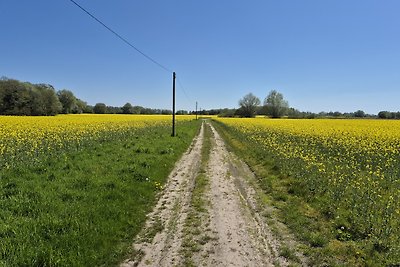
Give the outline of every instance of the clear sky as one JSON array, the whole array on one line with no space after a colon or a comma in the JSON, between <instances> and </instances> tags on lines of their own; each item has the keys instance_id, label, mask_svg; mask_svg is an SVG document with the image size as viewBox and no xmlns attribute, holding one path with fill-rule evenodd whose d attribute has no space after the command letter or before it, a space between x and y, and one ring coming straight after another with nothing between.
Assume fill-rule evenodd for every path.
<instances>
[{"instance_id":1,"label":"clear sky","mask_svg":"<svg viewBox=\"0 0 400 267\"><path fill-rule=\"evenodd\" d=\"M230 107L237 107L239 99L251 91L263 101L270 90L274 89L282 93L291 106L303 111L334 111L349 112L361 109L369 113L376 113L381 110L399 111L400 104L400 0L248 0L89 0L75 0L145 53L170 69L175 71L183 86L177 86L177 109L194 110L196 100L203 109ZM113 35L68 0L1 0L0 5L0 76L36 83L50 83L58 89L69 89L79 98L91 104L103 102L108 105L121 106L127 102L148 107L171 109L172 74L152 63Z\"/></svg>"}]
</instances>

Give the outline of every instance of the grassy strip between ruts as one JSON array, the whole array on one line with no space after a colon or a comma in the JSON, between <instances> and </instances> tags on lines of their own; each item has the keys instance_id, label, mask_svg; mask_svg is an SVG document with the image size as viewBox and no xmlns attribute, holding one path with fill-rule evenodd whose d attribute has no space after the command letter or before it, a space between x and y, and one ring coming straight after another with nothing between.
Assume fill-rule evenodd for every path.
<instances>
[{"instance_id":1,"label":"grassy strip between ruts","mask_svg":"<svg viewBox=\"0 0 400 267\"><path fill-rule=\"evenodd\" d=\"M310 266L392 266L386 264L384 258L375 251L373 253L355 240L345 241L339 239L330 219L323 215L323 211L319 210L318 206L308 202L296 193L299 189L295 187L299 184L292 177L282 174L279 169L278 164L255 142L250 140L240 133L219 122L214 122L214 124L227 143L229 148L242 157L259 179L259 183L266 194L265 203L278 208L278 216L296 235L299 239L303 241L302 251L309 259Z\"/></svg>"},{"instance_id":2,"label":"grassy strip between ruts","mask_svg":"<svg viewBox=\"0 0 400 267\"><path fill-rule=\"evenodd\" d=\"M211 141L212 134L210 126L206 123L204 123L204 136L201 154L201 163L199 172L196 178L191 198L190 207L184 226L184 236L181 253L182 253L184 262L183 263L184 266L196 266L192 258L194 253L199 252L202 246L208 242L211 238L208 232L211 230L207 227L209 224L209 216L207 208L210 204L205 198L206 189L210 186L207 174L207 167L211 151L212 144ZM200 232L202 228L208 229L204 232Z\"/></svg>"},{"instance_id":3,"label":"grassy strip between ruts","mask_svg":"<svg viewBox=\"0 0 400 267\"><path fill-rule=\"evenodd\" d=\"M170 128L158 126L138 130L126 139L95 143L92 147L86 147L79 151L67 153L59 158L43 158L41 164L33 166L20 166L7 170L0 170L0 266L107 266L118 263L129 251L132 240L142 227L148 213L154 204L157 192L161 189L176 161L189 146L200 125L198 121L178 123L178 136L174 138L170 137Z\"/></svg>"}]
</instances>

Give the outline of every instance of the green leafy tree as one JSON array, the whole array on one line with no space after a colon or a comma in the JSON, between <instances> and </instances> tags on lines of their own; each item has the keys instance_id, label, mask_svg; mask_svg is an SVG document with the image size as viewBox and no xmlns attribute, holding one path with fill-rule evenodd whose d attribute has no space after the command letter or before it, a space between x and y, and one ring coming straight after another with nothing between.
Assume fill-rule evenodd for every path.
<instances>
[{"instance_id":1,"label":"green leafy tree","mask_svg":"<svg viewBox=\"0 0 400 267\"><path fill-rule=\"evenodd\" d=\"M119 114L123 113L122 108L123 107L107 106L106 105L106 109L105 113L110 114Z\"/></svg>"},{"instance_id":2,"label":"green leafy tree","mask_svg":"<svg viewBox=\"0 0 400 267\"><path fill-rule=\"evenodd\" d=\"M90 113L92 112L87 112L87 103L79 99L76 99L76 103L72 110L72 113L77 114L86 113Z\"/></svg>"},{"instance_id":3,"label":"green leafy tree","mask_svg":"<svg viewBox=\"0 0 400 267\"><path fill-rule=\"evenodd\" d=\"M107 110L107 106L103 103L96 103L93 109L93 112L96 114L105 114Z\"/></svg>"},{"instance_id":4,"label":"green leafy tree","mask_svg":"<svg viewBox=\"0 0 400 267\"><path fill-rule=\"evenodd\" d=\"M32 101L33 97L32 90L32 85L26 83L22 83L16 80L10 79L3 79L0 83L0 114L7 115L31 115Z\"/></svg>"},{"instance_id":5,"label":"green leafy tree","mask_svg":"<svg viewBox=\"0 0 400 267\"><path fill-rule=\"evenodd\" d=\"M132 105L129 102L125 104L122 108L122 113L125 114L132 114L134 113L134 109Z\"/></svg>"},{"instance_id":6,"label":"green leafy tree","mask_svg":"<svg viewBox=\"0 0 400 267\"><path fill-rule=\"evenodd\" d=\"M134 106L133 109L133 114L141 114L141 112L144 108L141 106Z\"/></svg>"},{"instance_id":7,"label":"green leafy tree","mask_svg":"<svg viewBox=\"0 0 400 267\"><path fill-rule=\"evenodd\" d=\"M185 115L189 114L188 111L184 110L178 110L176 113L176 115Z\"/></svg>"},{"instance_id":8,"label":"green leafy tree","mask_svg":"<svg viewBox=\"0 0 400 267\"><path fill-rule=\"evenodd\" d=\"M257 109L261 102L260 99L251 93L250 93L246 95L241 99L239 101L239 107L240 105L239 112L238 110L239 115L246 117L254 117L256 113Z\"/></svg>"},{"instance_id":9,"label":"green leafy tree","mask_svg":"<svg viewBox=\"0 0 400 267\"><path fill-rule=\"evenodd\" d=\"M265 99L264 102L264 107L266 114L274 118L279 118L286 114L289 108L289 104L285 99L284 101L283 95L275 90L272 90Z\"/></svg>"},{"instance_id":10,"label":"green leafy tree","mask_svg":"<svg viewBox=\"0 0 400 267\"><path fill-rule=\"evenodd\" d=\"M358 111L354 112L354 117L361 118L366 117L366 116L365 112L361 110L356 110Z\"/></svg>"},{"instance_id":11,"label":"green leafy tree","mask_svg":"<svg viewBox=\"0 0 400 267\"><path fill-rule=\"evenodd\" d=\"M39 93L40 97L41 111L41 115L55 115L61 112L62 110L62 105L59 99L53 86L48 84L38 84L34 86Z\"/></svg>"},{"instance_id":12,"label":"green leafy tree","mask_svg":"<svg viewBox=\"0 0 400 267\"><path fill-rule=\"evenodd\" d=\"M77 99L71 91L64 89L57 92L57 95L62 105L62 113L65 114L73 113L74 109L76 110L77 100Z\"/></svg>"},{"instance_id":13,"label":"green leafy tree","mask_svg":"<svg viewBox=\"0 0 400 267\"><path fill-rule=\"evenodd\" d=\"M382 119L386 119L390 118L390 112L388 111L381 111L378 113L378 117Z\"/></svg>"}]
</instances>

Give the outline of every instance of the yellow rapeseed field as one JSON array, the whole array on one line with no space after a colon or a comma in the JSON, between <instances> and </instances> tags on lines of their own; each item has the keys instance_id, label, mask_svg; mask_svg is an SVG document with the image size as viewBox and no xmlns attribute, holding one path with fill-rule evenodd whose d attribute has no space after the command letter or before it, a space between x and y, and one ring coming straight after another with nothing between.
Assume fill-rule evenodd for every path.
<instances>
[{"instance_id":1,"label":"yellow rapeseed field","mask_svg":"<svg viewBox=\"0 0 400 267\"><path fill-rule=\"evenodd\" d=\"M82 115L61 115L53 117L30 117L0 116L0 167L10 168L12 165L36 160L38 155L49 154L54 154L67 149L79 148L81 144L100 139L109 139L118 138L134 130L148 126L163 125L171 124L172 116L164 115L91 115L84 114ZM193 116L177 116L178 121L193 119Z\"/></svg>"},{"instance_id":2,"label":"yellow rapeseed field","mask_svg":"<svg viewBox=\"0 0 400 267\"><path fill-rule=\"evenodd\" d=\"M316 197L323 200L335 216L345 216L344 223L348 229L343 238L366 238L375 239L387 249L399 249L400 238L400 121L378 120L338 120L326 119L302 120L254 118L255 119L219 118L217 120L234 130L238 131L263 149L265 153L273 157L284 172L302 181L308 190L309 197Z\"/></svg>"}]
</instances>

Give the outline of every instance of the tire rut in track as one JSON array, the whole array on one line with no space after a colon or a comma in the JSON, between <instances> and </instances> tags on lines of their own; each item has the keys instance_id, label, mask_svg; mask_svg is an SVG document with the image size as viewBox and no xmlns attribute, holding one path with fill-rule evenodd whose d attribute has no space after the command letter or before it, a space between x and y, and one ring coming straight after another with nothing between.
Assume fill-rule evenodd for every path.
<instances>
[{"instance_id":1,"label":"tire rut in track","mask_svg":"<svg viewBox=\"0 0 400 267\"><path fill-rule=\"evenodd\" d=\"M148 216L146 226L136 239L134 246L135 251L139 251L139 256L135 259L129 259L124 261L120 266L126 267L133 266L174 266L180 263L180 249L182 241L182 231L190 201L191 193L200 164L201 151L203 142L204 128L202 124L200 132L194 140L188 150L178 162L169 177L163 193L152 212ZM152 232L156 232L154 238Z\"/></svg>"},{"instance_id":2,"label":"tire rut in track","mask_svg":"<svg viewBox=\"0 0 400 267\"><path fill-rule=\"evenodd\" d=\"M257 201L255 189L248 183L248 179L255 179L254 175L247 166L234 155L227 150L224 142L216 130L209 122L204 122L199 134L194 140L188 151L177 164L170 176L164 192L153 211L148 217L148 221L144 230L138 236L134 245L136 251L140 251L143 256L138 259L129 259L120 265L124 267L135 266L281 266L289 266L287 260L279 255L280 242L274 236L265 220L259 213L260 207ZM207 184L200 197L204 199L202 211L193 206L192 198L199 197L196 192L196 179L199 179L199 172L202 165L206 166L205 175ZM205 130L210 131L209 137L212 143L207 163L201 163L201 152L204 141ZM192 220L193 216L199 221L191 225L187 220ZM154 229L160 230L152 235ZM188 247L190 243L195 244Z\"/></svg>"}]
</instances>

